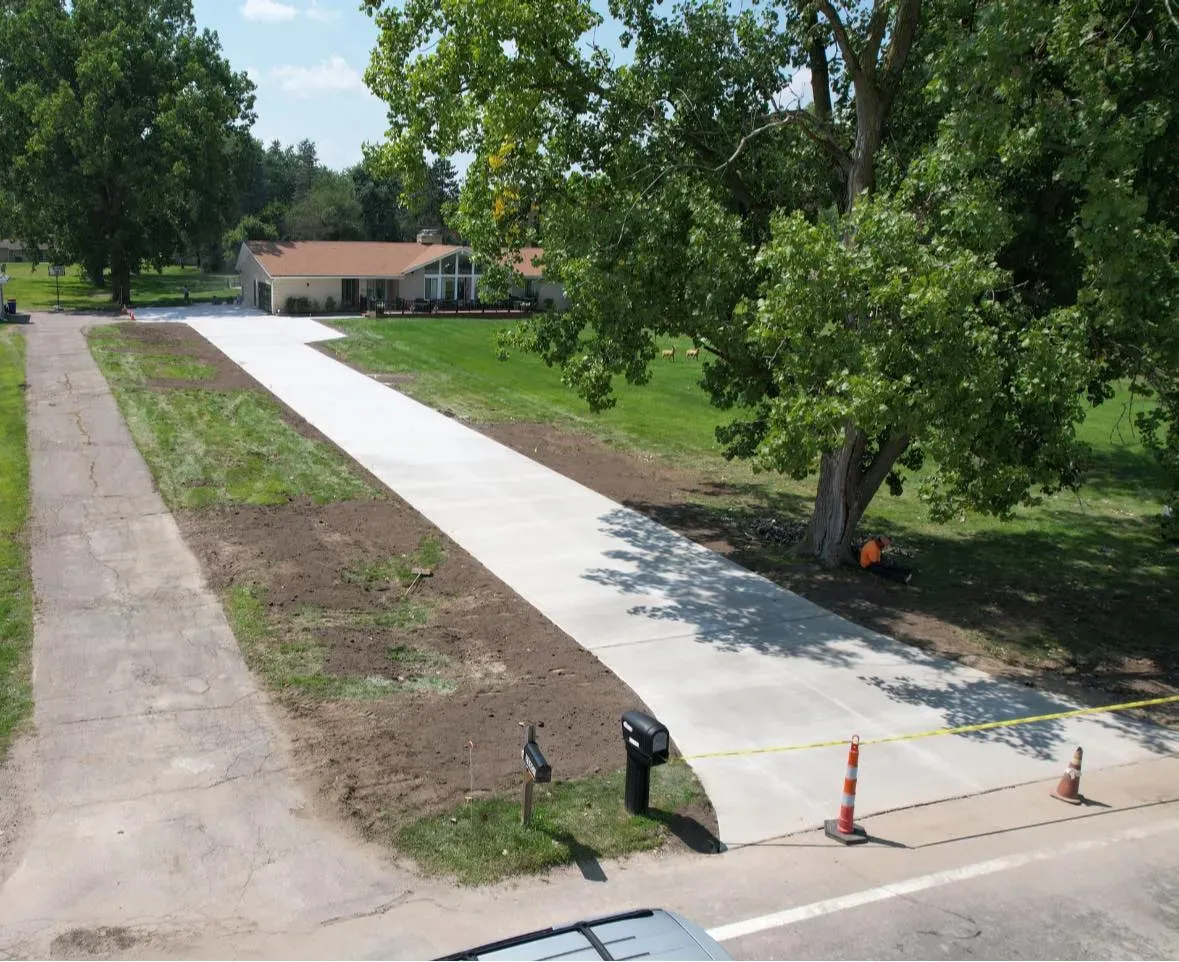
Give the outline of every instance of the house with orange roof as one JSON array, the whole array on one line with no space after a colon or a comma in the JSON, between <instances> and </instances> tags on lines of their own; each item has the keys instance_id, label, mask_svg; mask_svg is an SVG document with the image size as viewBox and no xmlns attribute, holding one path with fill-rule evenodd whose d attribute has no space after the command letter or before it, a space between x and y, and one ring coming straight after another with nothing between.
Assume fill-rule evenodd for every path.
<instances>
[{"instance_id":1,"label":"house with orange roof","mask_svg":"<svg viewBox=\"0 0 1179 962\"><path fill-rule=\"evenodd\" d=\"M441 232L424 230L411 242L321 241L248 241L243 244L235 266L241 278L242 303L275 314L290 313L290 302L304 297L314 311L328 311L333 304L340 310L361 311L377 306L392 308L402 303L425 302L460 311L480 302L481 268L472 260L470 247L441 243ZM544 280L542 263L543 251L538 248L525 248L515 266L525 285L512 293L516 297L561 308L567 303L561 285Z\"/></svg>"}]
</instances>

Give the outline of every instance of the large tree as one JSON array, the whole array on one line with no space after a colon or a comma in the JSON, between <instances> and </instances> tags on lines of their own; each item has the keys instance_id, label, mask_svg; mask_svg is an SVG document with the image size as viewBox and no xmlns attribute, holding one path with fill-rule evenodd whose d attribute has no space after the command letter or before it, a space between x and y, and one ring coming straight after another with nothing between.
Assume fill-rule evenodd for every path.
<instances>
[{"instance_id":1,"label":"large tree","mask_svg":"<svg viewBox=\"0 0 1179 962\"><path fill-rule=\"evenodd\" d=\"M610 405L613 378L643 383L662 336L691 335L710 356L702 383L732 420L717 431L727 453L800 478L818 472L817 496L805 546L827 565L847 558L857 523L882 484L899 491L906 473L925 463L920 491L937 517L970 508L1000 514L1077 478L1074 430L1086 399L1107 397L1111 381L1126 374L1138 316L1151 319L1154 358L1164 358L1163 319L1174 325L1172 230L1142 196L1144 170L1175 147L1172 92L1125 63L1142 44L1152 69L1175 62L1158 9L1125 0L986 2L982 0L783 0L738 11L720 0L688 0L667 10L650 0L615 0L629 64L593 42L601 18L586 0L408 0L394 8L369 0L382 32L366 81L390 105L391 135L379 159L412 186L425 184L428 156L473 153L458 208L458 227L490 263L528 243L544 243L547 273L565 282L572 308L526 323L516 340L563 369L566 380L597 407ZM1123 256L1107 271L1118 237L1143 236L1147 261ZM1133 147L1118 152L1118 110L1133 117Z\"/></svg>"},{"instance_id":2,"label":"large tree","mask_svg":"<svg viewBox=\"0 0 1179 962\"><path fill-rule=\"evenodd\" d=\"M317 173L309 191L291 206L284 218L284 234L290 240L359 240L364 234L363 212L357 197L354 181L349 175L322 170Z\"/></svg>"},{"instance_id":3,"label":"large tree","mask_svg":"<svg viewBox=\"0 0 1179 962\"><path fill-rule=\"evenodd\" d=\"M112 300L121 304L130 300L130 276L145 262L161 265L190 243L218 239L233 213L232 135L251 121L252 87L244 73L235 73L222 56L217 35L195 28L190 0L0 0L0 130L4 131L5 164L0 164L0 187L16 206L19 232L30 240L49 241L56 254L76 256L100 283L105 268L110 268Z\"/></svg>"}]
</instances>

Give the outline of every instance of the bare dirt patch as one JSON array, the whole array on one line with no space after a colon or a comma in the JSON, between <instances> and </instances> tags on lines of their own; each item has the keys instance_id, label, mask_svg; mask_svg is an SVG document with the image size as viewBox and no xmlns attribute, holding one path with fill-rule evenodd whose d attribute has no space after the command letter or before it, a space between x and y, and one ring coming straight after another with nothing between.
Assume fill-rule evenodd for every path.
<instances>
[{"instance_id":1,"label":"bare dirt patch","mask_svg":"<svg viewBox=\"0 0 1179 962\"><path fill-rule=\"evenodd\" d=\"M617 724L623 710L645 707L634 693L598 661L393 494L375 499L316 505L305 499L276 506L220 506L177 512L177 521L213 588L225 597L242 586L259 587L265 622L277 636L307 638L322 655L323 673L370 683L398 684L426 664L441 680L434 690L402 690L380 697L327 697L297 685L277 690L275 701L300 772L332 809L366 832L451 808L472 793L482 795L520 783L520 722L533 722L558 780L569 780L619 769L626 763ZM181 387L268 392L187 325L120 324L118 333L153 352L190 357L216 369L214 378L195 383L159 379L146 386L163 391ZM427 540L438 543L442 558L409 590L395 578L371 574L386 571L391 559L411 559ZM679 845L696 846L716 830L715 816L705 801L670 817ZM331 445L328 439L282 404L283 417L302 435ZM386 491L376 478L352 462L355 471L379 491Z\"/></svg>"},{"instance_id":2,"label":"bare dirt patch","mask_svg":"<svg viewBox=\"0 0 1179 962\"><path fill-rule=\"evenodd\" d=\"M418 692L371 700L324 700L296 694L280 699L294 725L297 756L348 814L371 828L383 811L426 813L461 801L470 788L467 741L474 740L474 779L476 791L493 790L519 779L519 721L541 724L540 737L561 779L620 767L623 760L617 730L619 713L642 703L628 687L454 544L443 540L444 560L412 589L411 599L430 610L425 624L403 630L359 621L315 631L316 641L327 648L326 667L333 675L387 676L398 671L385 652L399 646L434 655L454 671L453 693ZM177 520L215 589L223 592L237 583L266 584L266 618L280 624L316 610L381 614L405 594L401 585L370 585L347 579L349 569L415 550L424 536L439 536L412 508L393 496L384 501L216 509L182 513Z\"/></svg>"}]
</instances>

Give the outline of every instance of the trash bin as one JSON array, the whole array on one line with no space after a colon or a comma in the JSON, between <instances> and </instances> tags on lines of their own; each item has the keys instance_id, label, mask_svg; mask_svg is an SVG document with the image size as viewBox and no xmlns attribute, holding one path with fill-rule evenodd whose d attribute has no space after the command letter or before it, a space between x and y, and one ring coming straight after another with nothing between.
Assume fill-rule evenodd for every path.
<instances>
[{"instance_id":1,"label":"trash bin","mask_svg":"<svg viewBox=\"0 0 1179 962\"><path fill-rule=\"evenodd\" d=\"M17 310L17 303L15 299L9 299L7 303L7 310L9 314L15 315Z\"/></svg>"}]
</instances>

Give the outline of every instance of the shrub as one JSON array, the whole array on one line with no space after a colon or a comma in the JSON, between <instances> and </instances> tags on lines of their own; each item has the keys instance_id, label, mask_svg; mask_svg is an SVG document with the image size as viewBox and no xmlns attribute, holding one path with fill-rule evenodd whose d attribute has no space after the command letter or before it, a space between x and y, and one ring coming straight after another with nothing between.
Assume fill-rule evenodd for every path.
<instances>
[{"instance_id":1,"label":"shrub","mask_svg":"<svg viewBox=\"0 0 1179 962\"><path fill-rule=\"evenodd\" d=\"M336 301L334 297L328 296L324 302L324 311L330 314L336 312Z\"/></svg>"},{"instance_id":2,"label":"shrub","mask_svg":"<svg viewBox=\"0 0 1179 962\"><path fill-rule=\"evenodd\" d=\"M285 313L292 315L296 313L298 308L297 299L292 296L286 298L284 303Z\"/></svg>"}]
</instances>

